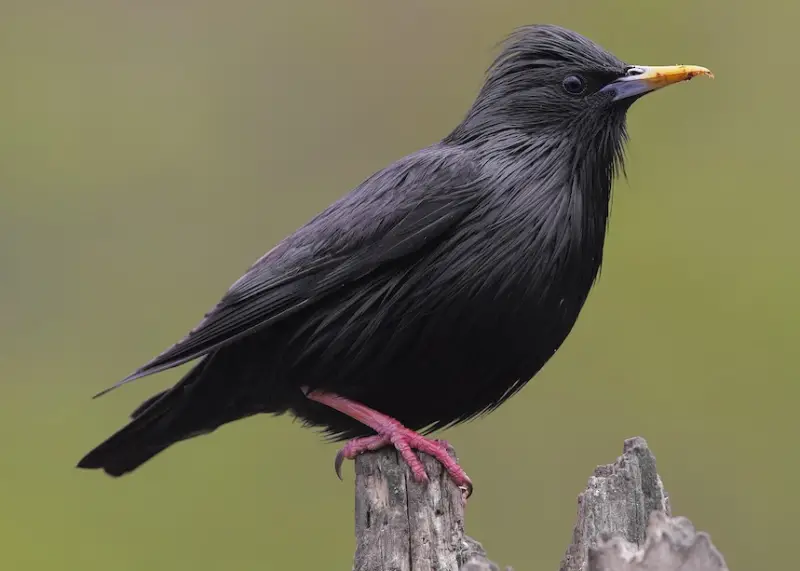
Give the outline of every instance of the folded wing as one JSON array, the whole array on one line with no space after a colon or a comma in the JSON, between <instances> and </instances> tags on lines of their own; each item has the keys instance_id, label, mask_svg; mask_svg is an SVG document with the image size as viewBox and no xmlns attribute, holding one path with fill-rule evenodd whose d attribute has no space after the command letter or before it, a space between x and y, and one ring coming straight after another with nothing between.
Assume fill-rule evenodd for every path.
<instances>
[{"instance_id":1,"label":"folded wing","mask_svg":"<svg viewBox=\"0 0 800 571\"><path fill-rule=\"evenodd\" d=\"M127 382L177 366L202 356L289 316L397 261L412 256L421 256L449 234L474 209L481 198L478 167L469 154L462 151L433 147L409 156L378 172L295 232L257 262L229 290L220 301L186 337L118 383L95 396L100 396Z\"/></svg>"}]
</instances>

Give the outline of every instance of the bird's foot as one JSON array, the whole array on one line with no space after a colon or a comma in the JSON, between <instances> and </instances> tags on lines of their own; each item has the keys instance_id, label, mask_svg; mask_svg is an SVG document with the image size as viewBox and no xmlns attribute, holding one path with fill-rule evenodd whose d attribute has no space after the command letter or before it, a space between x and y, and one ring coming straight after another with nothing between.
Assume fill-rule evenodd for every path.
<instances>
[{"instance_id":1,"label":"bird's foot","mask_svg":"<svg viewBox=\"0 0 800 571\"><path fill-rule=\"evenodd\" d=\"M451 447L446 441L427 438L405 427L398 421L363 404L335 394L301 387L301 389L308 399L323 404L348 416L373 429L378 435L351 440L338 453L335 462L336 473L341 479L341 466L345 458L352 459L364 452L376 450L385 446L394 446L411 470L414 477L418 482L427 482L428 478L423 465L413 450L423 452L437 459L455 482L461 489L465 499L471 495L473 490L472 482L458 463L450 454Z\"/></svg>"},{"instance_id":2,"label":"bird's foot","mask_svg":"<svg viewBox=\"0 0 800 571\"><path fill-rule=\"evenodd\" d=\"M457 462L450 454L451 447L447 441L427 438L397 423L386 427L377 435L350 440L337 454L335 461L335 470L341 480L341 469L344 459L353 459L360 454L391 445L395 448L409 467L415 480L419 482L428 482L428 476L422 463L414 451L423 452L437 459L462 491L466 500L471 495L473 488L471 480Z\"/></svg>"}]
</instances>

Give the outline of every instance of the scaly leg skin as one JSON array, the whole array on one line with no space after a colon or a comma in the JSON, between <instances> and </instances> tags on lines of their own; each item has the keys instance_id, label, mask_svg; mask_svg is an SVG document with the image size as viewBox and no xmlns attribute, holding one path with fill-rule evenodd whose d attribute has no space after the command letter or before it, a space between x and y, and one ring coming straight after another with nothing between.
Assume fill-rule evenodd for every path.
<instances>
[{"instance_id":1,"label":"scaly leg skin","mask_svg":"<svg viewBox=\"0 0 800 571\"><path fill-rule=\"evenodd\" d=\"M321 391L304 391L308 399L330 407L354 419L375 430L378 435L353 439L346 444L337 454L335 462L336 473L341 478L341 466L345 458L352 459L362 453L391 445L395 447L403 459L408 465L415 479L419 482L427 482L428 478L423 465L414 451L423 452L437 459L443 466L453 480L463 491L466 499L471 495L473 488L471 480L457 462L449 454L449 445L446 441L427 438L405 427L396 420L359 403L334 394Z\"/></svg>"}]
</instances>

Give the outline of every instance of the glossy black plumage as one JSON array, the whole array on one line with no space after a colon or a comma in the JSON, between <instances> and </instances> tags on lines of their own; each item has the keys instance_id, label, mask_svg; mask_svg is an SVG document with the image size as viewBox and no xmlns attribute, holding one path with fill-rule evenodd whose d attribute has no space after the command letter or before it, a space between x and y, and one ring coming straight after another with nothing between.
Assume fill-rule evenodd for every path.
<instances>
[{"instance_id":1,"label":"glossy black plumage","mask_svg":"<svg viewBox=\"0 0 800 571\"><path fill-rule=\"evenodd\" d=\"M601 265L612 179L622 162L626 111L631 101L615 102L599 89L627 73L625 63L578 34L553 26L531 26L515 31L488 72L486 83L462 123L446 138L379 171L275 247L234 284L221 301L188 336L130 376L125 382L200 358L191 371L171 389L157 395L137 409L130 423L86 456L78 465L120 476L175 442L211 431L225 423L258 413L290 413L338 438L371 435L372 431L346 416L307 399L300 387L334 392L385 413L412 429L433 430L466 420L497 407L533 377L560 346L575 323ZM573 72L586 80L586 92L577 97L565 92L561 81Z\"/></svg>"}]
</instances>

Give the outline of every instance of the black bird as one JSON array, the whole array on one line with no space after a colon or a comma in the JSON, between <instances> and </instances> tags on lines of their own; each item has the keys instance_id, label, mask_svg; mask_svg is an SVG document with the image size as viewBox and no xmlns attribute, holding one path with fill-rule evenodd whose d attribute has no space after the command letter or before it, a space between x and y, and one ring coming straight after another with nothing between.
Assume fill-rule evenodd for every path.
<instances>
[{"instance_id":1,"label":"black bird","mask_svg":"<svg viewBox=\"0 0 800 571\"><path fill-rule=\"evenodd\" d=\"M254 264L186 337L114 386L200 359L176 385L149 398L132 413L132 421L81 459L78 467L102 469L113 477L128 473L176 442L210 432L231 421L261 413L290 413L336 440L351 439L337 455L337 474L343 459L386 445L395 445L420 482L428 477L413 450L437 456L457 483L471 491L471 480L447 453L446 443L421 436L494 410L534 376L562 344L575 323L601 267L613 177L622 168L628 107L643 94L711 71L697 66L646 67L629 65L578 33L551 25L533 25L514 31L489 69L483 87L461 123L441 141L397 161L373 175L284 240Z\"/></svg>"}]
</instances>

